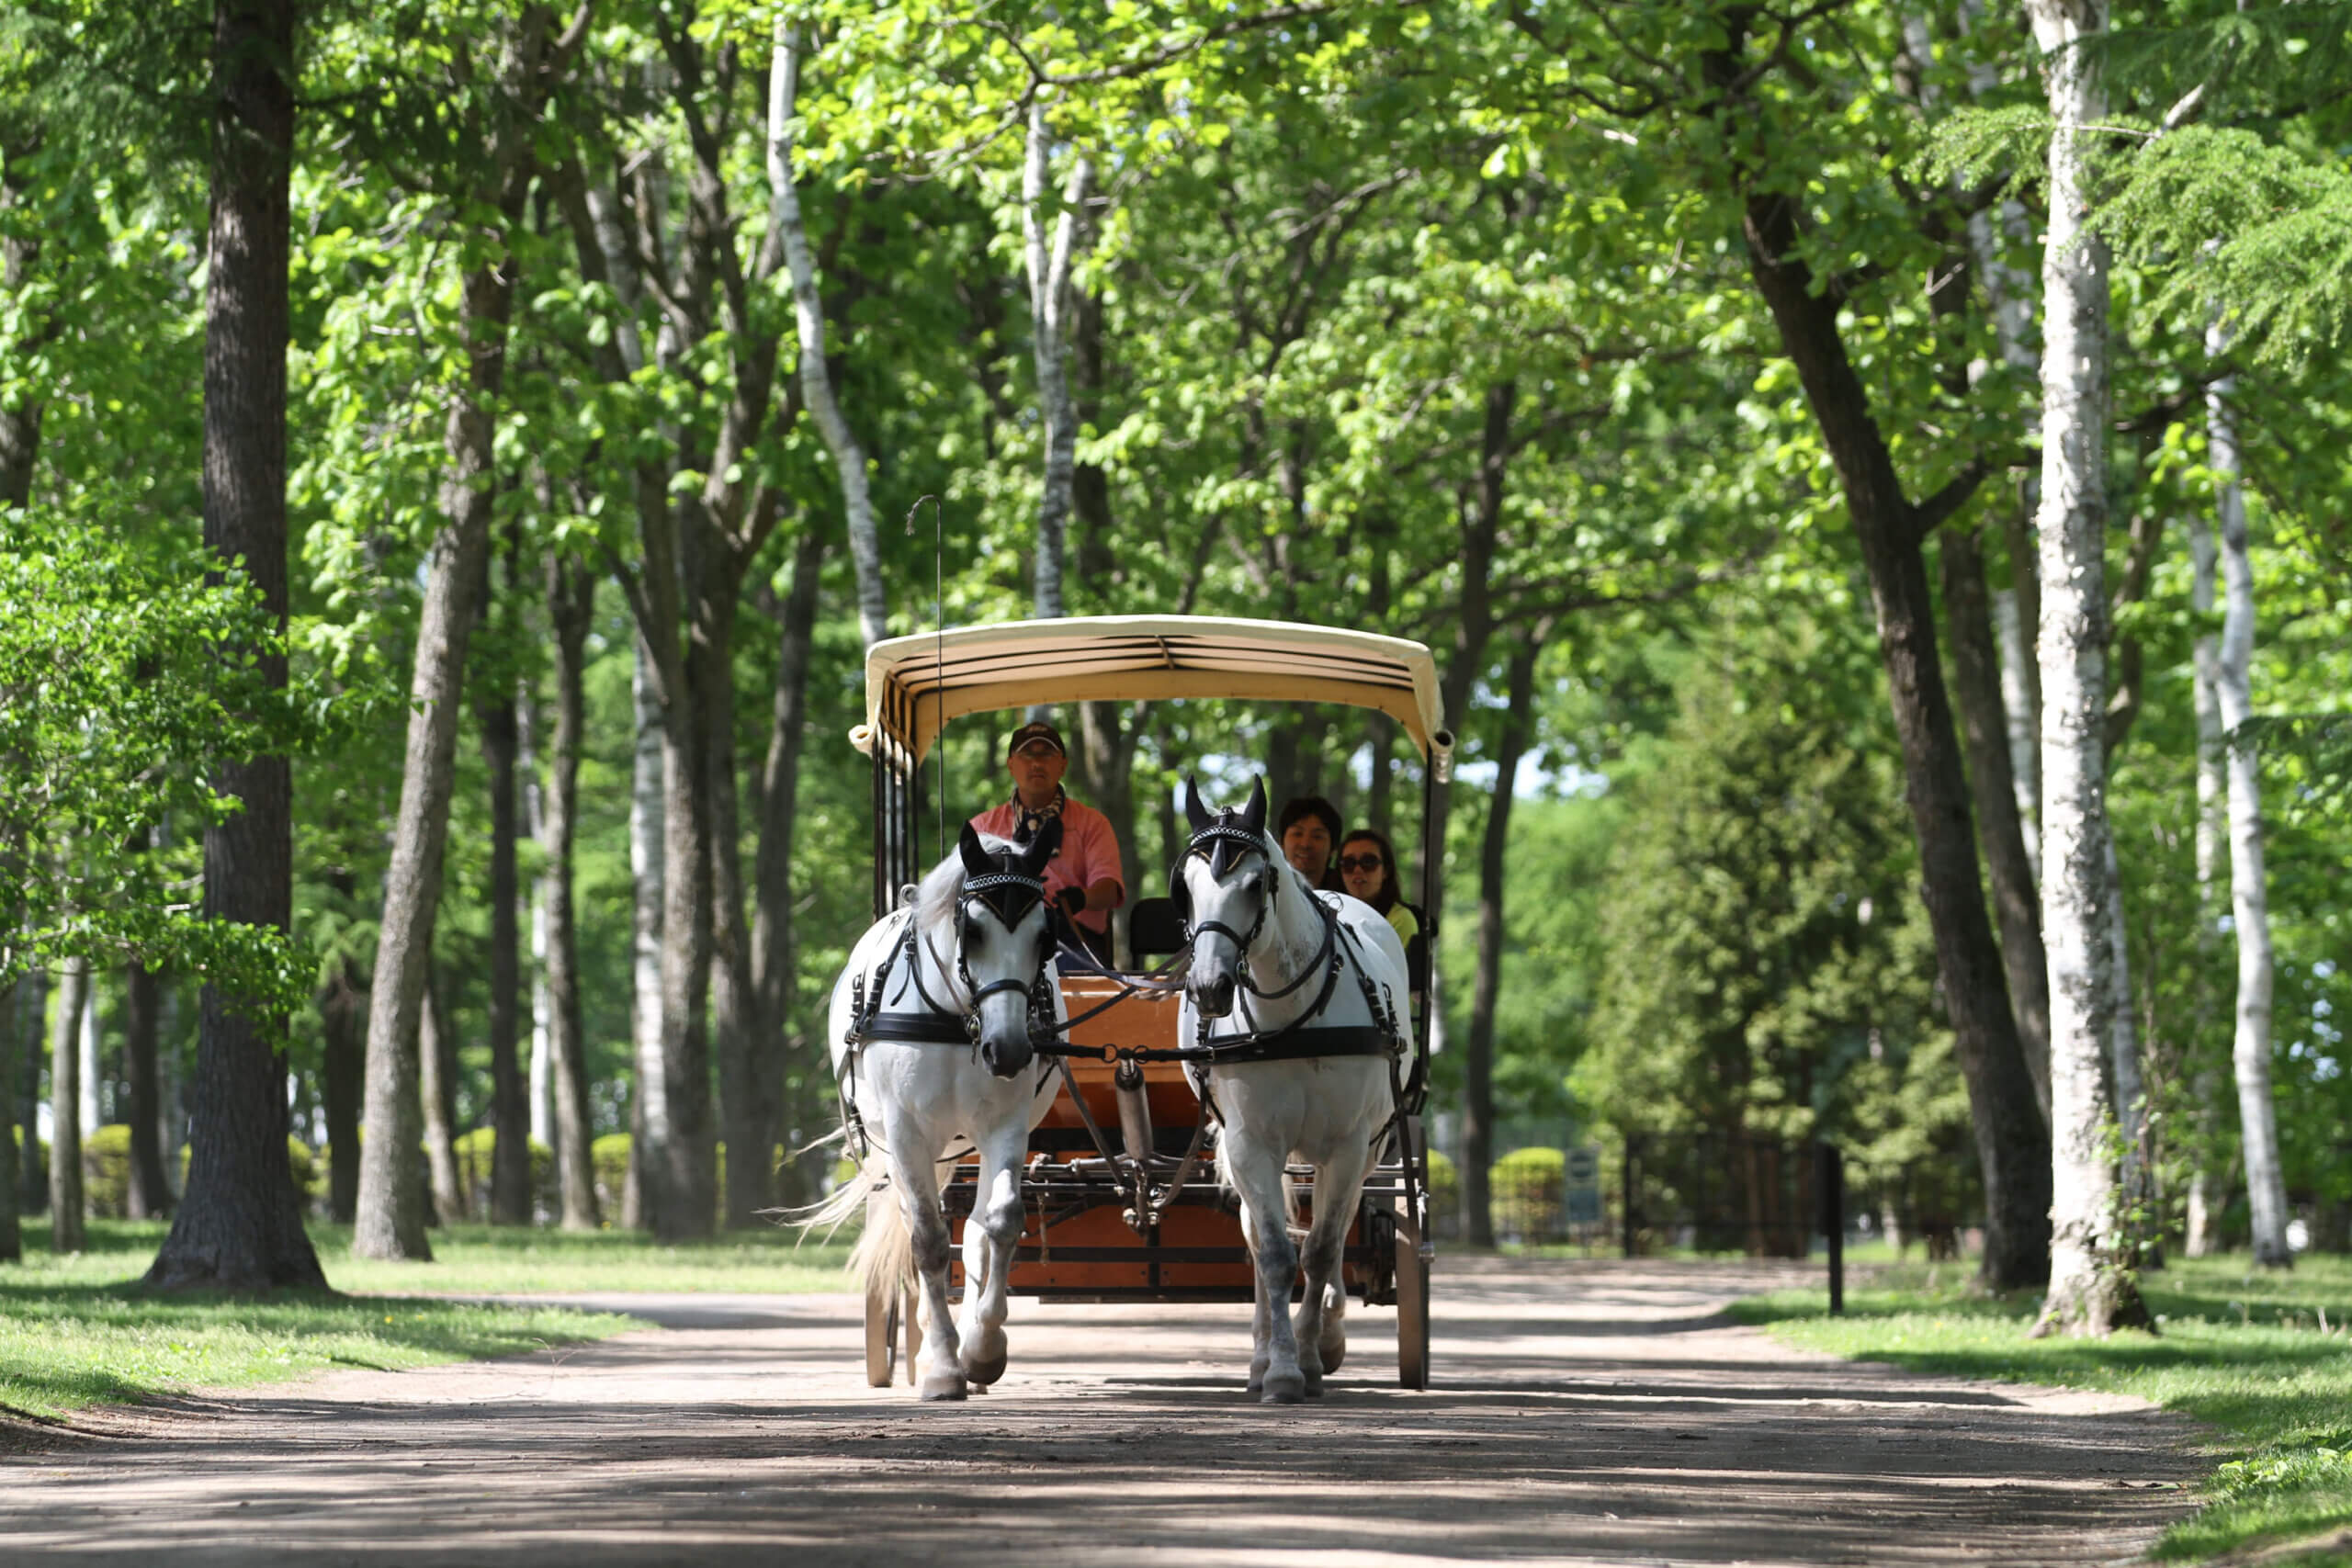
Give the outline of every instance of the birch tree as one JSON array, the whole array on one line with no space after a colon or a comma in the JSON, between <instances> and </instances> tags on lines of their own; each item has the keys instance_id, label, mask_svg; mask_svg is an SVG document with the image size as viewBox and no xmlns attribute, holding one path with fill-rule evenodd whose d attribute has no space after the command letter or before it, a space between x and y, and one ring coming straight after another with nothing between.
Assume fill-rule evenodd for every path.
<instances>
[{"instance_id":1,"label":"birch tree","mask_svg":"<svg viewBox=\"0 0 2352 1568\"><path fill-rule=\"evenodd\" d=\"M2233 382L2226 377L2212 383L2207 400L2209 461L2215 473L2220 568L2225 612L2214 665L2214 690L2224 752L2233 931L2238 960L2233 1055L2256 1261L2266 1268L2290 1268L2293 1258L2286 1239L2287 1209L2270 1073L2273 973L2257 746L2240 729L2253 715L2252 677L2256 614L2252 567L2234 420L2229 402ZM2227 341L2219 326L2209 332L2208 350L2218 357Z\"/></svg>"},{"instance_id":2,"label":"birch tree","mask_svg":"<svg viewBox=\"0 0 2352 1568\"><path fill-rule=\"evenodd\" d=\"M83 1167L83 1132L78 1109L82 1074L80 1046L83 1018L90 1004L90 974L85 961L69 960L61 974L51 1045L51 1124L48 1189L52 1253L80 1253L85 1242Z\"/></svg>"},{"instance_id":3,"label":"birch tree","mask_svg":"<svg viewBox=\"0 0 2352 1568\"><path fill-rule=\"evenodd\" d=\"M1068 376L1067 344L1071 269L1093 173L1092 158L1080 153L1072 162L1048 245L1045 209L1052 143L1042 92L1030 104L1025 150L1022 212L1032 321L1032 351L1045 437L1045 466L1038 513L1034 588L1034 614L1040 619L1067 615L1063 585L1068 526L1071 513L1078 419Z\"/></svg>"},{"instance_id":4,"label":"birch tree","mask_svg":"<svg viewBox=\"0 0 2352 1568\"><path fill-rule=\"evenodd\" d=\"M775 227L771 238L780 248L791 279L802 395L831 457L842 497L857 586L860 630L867 647L887 637L888 609L865 450L842 412L827 362L823 306L792 164L797 124L801 46L797 25L780 17L775 24L770 78L766 163Z\"/></svg>"},{"instance_id":5,"label":"birch tree","mask_svg":"<svg viewBox=\"0 0 2352 1568\"><path fill-rule=\"evenodd\" d=\"M2197 946L2200 958L2208 957L2219 940L2219 888L2229 847L2222 728L2219 705L2219 637L2206 626L2214 605L2217 552L2211 524L2194 519L2189 528L2192 562L2191 607L2199 624L2193 651L2193 699L2198 752L2195 777L2195 863L2198 896ZM2183 1247L2188 1258L2204 1257L2219 1248L2222 1213L2228 1198L2224 1167L2219 1156L2221 1085L2214 1068L2200 1062L2192 1078L2194 1165L2188 1190ZM2210 989L2201 986L2197 1033L2202 1036L2211 1021Z\"/></svg>"},{"instance_id":6,"label":"birch tree","mask_svg":"<svg viewBox=\"0 0 2352 1568\"><path fill-rule=\"evenodd\" d=\"M2109 282L2106 245L2087 226L2090 140L2107 107L2094 48L2108 28L2106 0L2030 0L2027 8L2042 60L2053 130L2049 157L2050 207L2043 267L2042 470L2039 528L2040 626L2042 931L2050 966L2052 1191L2050 1286L2035 1333L2104 1334L2148 1320L2120 1252L2112 1144L2116 1119L2109 1082L2115 1006L2105 760L2107 616L2105 570Z\"/></svg>"}]
</instances>

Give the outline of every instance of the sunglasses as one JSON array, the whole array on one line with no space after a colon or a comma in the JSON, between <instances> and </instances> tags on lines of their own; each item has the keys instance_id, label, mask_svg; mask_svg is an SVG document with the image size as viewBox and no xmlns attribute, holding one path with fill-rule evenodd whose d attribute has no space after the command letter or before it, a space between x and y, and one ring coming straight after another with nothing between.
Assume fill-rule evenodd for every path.
<instances>
[{"instance_id":1,"label":"sunglasses","mask_svg":"<svg viewBox=\"0 0 2352 1568\"><path fill-rule=\"evenodd\" d=\"M1382 869L1385 864L1384 859L1376 855L1344 855L1339 859L1338 864L1342 872L1369 872Z\"/></svg>"}]
</instances>

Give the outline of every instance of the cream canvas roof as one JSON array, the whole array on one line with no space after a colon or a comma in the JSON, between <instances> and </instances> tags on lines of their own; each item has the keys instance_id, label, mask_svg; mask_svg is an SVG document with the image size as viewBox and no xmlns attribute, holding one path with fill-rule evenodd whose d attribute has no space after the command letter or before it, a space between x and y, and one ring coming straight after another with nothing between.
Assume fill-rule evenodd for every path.
<instances>
[{"instance_id":1,"label":"cream canvas roof","mask_svg":"<svg viewBox=\"0 0 2352 1568\"><path fill-rule=\"evenodd\" d=\"M1199 616L1075 617L980 625L887 639L870 648L866 663L866 723L851 731L853 744L869 754L890 739L920 761L948 720L976 713L1078 700L1136 701L1215 697L1331 703L1376 709L1396 717L1423 753L1448 749L1432 654L1420 643L1380 635L1293 623Z\"/></svg>"}]
</instances>

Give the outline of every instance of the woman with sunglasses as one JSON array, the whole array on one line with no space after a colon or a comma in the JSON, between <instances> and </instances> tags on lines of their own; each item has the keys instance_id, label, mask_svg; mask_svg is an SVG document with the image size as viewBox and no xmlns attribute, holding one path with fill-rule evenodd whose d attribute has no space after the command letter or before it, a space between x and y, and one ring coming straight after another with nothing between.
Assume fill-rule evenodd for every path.
<instances>
[{"instance_id":1,"label":"woman with sunglasses","mask_svg":"<svg viewBox=\"0 0 2352 1568\"><path fill-rule=\"evenodd\" d=\"M1398 896L1394 851L1385 836L1372 829L1358 829L1345 836L1338 864L1345 891L1385 915L1408 951L1421 926L1417 911Z\"/></svg>"}]
</instances>

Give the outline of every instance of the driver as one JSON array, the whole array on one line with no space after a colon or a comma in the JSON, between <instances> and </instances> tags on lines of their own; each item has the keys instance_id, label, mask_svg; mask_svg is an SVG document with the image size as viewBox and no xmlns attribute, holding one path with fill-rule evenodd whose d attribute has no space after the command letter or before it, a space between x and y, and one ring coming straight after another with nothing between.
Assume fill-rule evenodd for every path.
<instances>
[{"instance_id":1,"label":"driver","mask_svg":"<svg viewBox=\"0 0 2352 1568\"><path fill-rule=\"evenodd\" d=\"M1062 828L1060 847L1044 872L1047 897L1069 915L1088 951L1107 967L1113 961L1108 917L1125 899L1122 864L1113 828L1102 814L1069 798L1060 784L1069 763L1063 740L1052 724L1035 720L1017 728L1009 739L1006 760L1014 788L1011 799L970 818L974 829L1006 839L1031 839L1047 818L1058 818Z\"/></svg>"}]
</instances>

